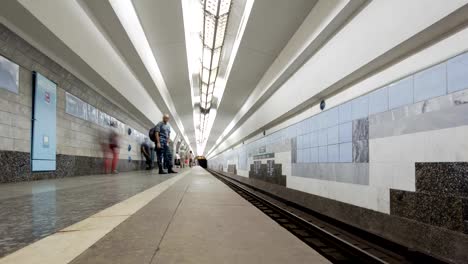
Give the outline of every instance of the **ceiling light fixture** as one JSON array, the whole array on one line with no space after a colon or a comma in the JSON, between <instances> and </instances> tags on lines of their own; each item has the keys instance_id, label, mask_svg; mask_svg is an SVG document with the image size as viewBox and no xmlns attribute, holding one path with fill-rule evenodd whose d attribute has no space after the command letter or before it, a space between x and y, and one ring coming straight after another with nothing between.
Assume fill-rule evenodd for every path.
<instances>
[{"instance_id":1,"label":"ceiling light fixture","mask_svg":"<svg viewBox=\"0 0 468 264\"><path fill-rule=\"evenodd\" d=\"M197 137L197 145L200 145L199 150L203 149L203 145L206 143L210 118L209 113L213 104L215 86L218 75L218 71L229 17L229 13L231 6L231 0L200 0L203 7L203 27L201 33L202 48L201 59L200 82L200 116L199 129Z\"/></svg>"}]
</instances>

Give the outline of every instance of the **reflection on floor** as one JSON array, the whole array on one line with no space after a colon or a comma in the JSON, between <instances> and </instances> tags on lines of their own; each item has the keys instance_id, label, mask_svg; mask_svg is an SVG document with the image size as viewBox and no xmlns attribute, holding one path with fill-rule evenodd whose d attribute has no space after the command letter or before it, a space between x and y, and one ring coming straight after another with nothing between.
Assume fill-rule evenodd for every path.
<instances>
[{"instance_id":1,"label":"reflection on floor","mask_svg":"<svg viewBox=\"0 0 468 264\"><path fill-rule=\"evenodd\" d=\"M31 182L4 184L0 185L0 257L12 252L29 244L88 217L102 210L149 188L174 176L175 175L159 175L154 172L139 171L139 172L124 173L117 175L97 175Z\"/></svg>"}]
</instances>

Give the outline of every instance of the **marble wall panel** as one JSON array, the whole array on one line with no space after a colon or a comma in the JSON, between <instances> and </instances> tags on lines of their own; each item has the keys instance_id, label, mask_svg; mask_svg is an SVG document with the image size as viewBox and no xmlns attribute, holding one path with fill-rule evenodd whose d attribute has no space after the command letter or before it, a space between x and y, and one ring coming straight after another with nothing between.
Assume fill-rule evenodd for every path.
<instances>
[{"instance_id":1,"label":"marble wall panel","mask_svg":"<svg viewBox=\"0 0 468 264\"><path fill-rule=\"evenodd\" d=\"M416 112L412 115L406 115L392 121L387 114L379 114L381 117L371 117L369 132L369 136L371 139L389 137L415 133L426 131L430 131L456 127L461 126L468 125L468 115L466 114L468 110L468 104L461 102L466 102L460 100L460 104L449 108L445 108L438 111L424 112L424 103L417 104L420 111ZM441 101L445 101L446 98L441 98ZM410 113L409 111L405 111L406 113Z\"/></svg>"},{"instance_id":2,"label":"marble wall panel","mask_svg":"<svg viewBox=\"0 0 468 264\"><path fill-rule=\"evenodd\" d=\"M365 185L369 184L369 163L344 163L337 162L333 163L310 163L292 164L292 176L317 179L328 181L333 181L342 182Z\"/></svg>"}]
</instances>

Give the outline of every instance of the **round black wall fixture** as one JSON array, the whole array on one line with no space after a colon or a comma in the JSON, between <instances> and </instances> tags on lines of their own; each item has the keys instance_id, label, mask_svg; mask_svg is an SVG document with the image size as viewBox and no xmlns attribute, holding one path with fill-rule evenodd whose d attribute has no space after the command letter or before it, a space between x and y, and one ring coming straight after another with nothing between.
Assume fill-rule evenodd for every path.
<instances>
[{"instance_id":1,"label":"round black wall fixture","mask_svg":"<svg viewBox=\"0 0 468 264\"><path fill-rule=\"evenodd\" d=\"M320 109L323 110L325 109L326 105L325 100L322 100L320 103Z\"/></svg>"},{"instance_id":2,"label":"round black wall fixture","mask_svg":"<svg viewBox=\"0 0 468 264\"><path fill-rule=\"evenodd\" d=\"M128 151L131 151L132 147L129 143L128 147Z\"/></svg>"},{"instance_id":3,"label":"round black wall fixture","mask_svg":"<svg viewBox=\"0 0 468 264\"><path fill-rule=\"evenodd\" d=\"M132 133L132 129L130 128L128 128L128 135L131 135Z\"/></svg>"}]
</instances>

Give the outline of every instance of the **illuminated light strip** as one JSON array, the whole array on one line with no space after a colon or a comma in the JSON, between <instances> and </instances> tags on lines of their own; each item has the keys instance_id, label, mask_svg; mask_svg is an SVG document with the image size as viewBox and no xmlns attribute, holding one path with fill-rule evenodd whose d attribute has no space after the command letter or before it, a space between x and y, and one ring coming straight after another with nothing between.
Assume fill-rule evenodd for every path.
<instances>
[{"instance_id":1,"label":"illuminated light strip","mask_svg":"<svg viewBox=\"0 0 468 264\"><path fill-rule=\"evenodd\" d=\"M215 90L213 95L218 99L218 107L222 100L226 86L228 77L230 76L230 73L242 39L249 18L254 4L254 0L247 0L245 6L239 29L237 33L229 59L228 66L227 66L225 78L220 78L217 81L217 89ZM208 136L210 134L216 117L216 112L210 116L212 121L208 123L207 132ZM206 140L202 147L201 153L203 153L206 146Z\"/></svg>"},{"instance_id":2,"label":"illuminated light strip","mask_svg":"<svg viewBox=\"0 0 468 264\"><path fill-rule=\"evenodd\" d=\"M145 66L167 105L180 131L189 146L190 142L185 134L184 127L180 120L169 92L159 68L154 55L145 34L135 9L131 0L108 0L135 48Z\"/></svg>"},{"instance_id":3,"label":"illuminated light strip","mask_svg":"<svg viewBox=\"0 0 468 264\"><path fill-rule=\"evenodd\" d=\"M200 108L196 107L201 101L202 94L198 95L193 93L201 90L201 83L195 81L194 76L200 75L200 59L202 55L203 46L198 35L196 33L203 25L203 12L192 12L200 8L200 4L199 0L182 0L187 56L191 88L192 104L194 108L194 112L193 117L196 137L197 151L198 155L203 155L206 144L207 135L210 135L217 113L217 108L212 108L206 122L202 118L201 112ZM220 105L226 86L226 81L229 76L243 36L254 2L254 0L247 0L244 9L240 25L235 38L227 66L226 75L216 80L216 89L213 90L213 97L217 99L217 106ZM202 128L204 132L202 135Z\"/></svg>"}]
</instances>

